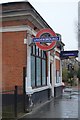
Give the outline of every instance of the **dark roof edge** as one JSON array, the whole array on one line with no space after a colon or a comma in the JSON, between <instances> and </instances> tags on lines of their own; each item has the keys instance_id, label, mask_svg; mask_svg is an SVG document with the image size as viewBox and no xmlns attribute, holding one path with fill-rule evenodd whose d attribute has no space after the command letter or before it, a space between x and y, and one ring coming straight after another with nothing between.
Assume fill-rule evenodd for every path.
<instances>
[{"instance_id":1,"label":"dark roof edge","mask_svg":"<svg viewBox=\"0 0 80 120\"><path fill-rule=\"evenodd\" d=\"M10 2L6 1L4 3L0 3L0 5L10 4L17 3L26 3L24 2L28 3L26 2L30 3L29 2L28 0L23 0L25 1L11 1L13 2L9 1Z\"/></svg>"}]
</instances>

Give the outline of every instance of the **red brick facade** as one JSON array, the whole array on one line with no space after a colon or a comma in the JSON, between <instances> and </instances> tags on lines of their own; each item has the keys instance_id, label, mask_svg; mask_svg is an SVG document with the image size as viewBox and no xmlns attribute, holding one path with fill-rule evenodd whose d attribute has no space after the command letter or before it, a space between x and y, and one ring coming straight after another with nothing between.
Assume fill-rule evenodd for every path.
<instances>
[{"instance_id":1,"label":"red brick facade","mask_svg":"<svg viewBox=\"0 0 80 120\"><path fill-rule=\"evenodd\" d=\"M29 20L25 19L27 20L14 20L3 22L2 25L4 27L9 26L13 26L26 25L30 26L33 30L35 27L33 24L33 22L32 24ZM1 23L0 25L1 27Z\"/></svg>"},{"instance_id":2,"label":"red brick facade","mask_svg":"<svg viewBox=\"0 0 80 120\"><path fill-rule=\"evenodd\" d=\"M2 74L1 73L0 71L0 76L2 75L2 82L2 86L3 90L13 89L15 85L22 86L23 86L23 68L26 67L27 63L27 46L28 45L24 44L24 38L28 37L27 36L27 31L23 31L25 30L21 31L7 32L7 31L2 33L2 38L0 38L0 48L1 49L1 44L2 46L2 53L1 50L0 50L0 64L1 62L3 62L2 65ZM43 22L43 25L44 25L44 22L42 18L40 18L41 21L42 19L40 26L39 24L40 23L36 23L37 21L35 18L35 22L31 17L32 21L32 22L27 19L28 18L24 19L20 18L22 19L15 18L18 20L12 20L8 18L7 17L6 21L4 20L0 26L0 28L2 24L2 27L8 27L6 28L13 26L22 26L26 25L30 26L33 30L39 31L39 29L42 29L40 28L44 26L41 26ZM20 6L17 6L14 2L14 6L12 3L11 6L5 6L5 4L3 8L4 10L4 11L9 9L14 11L16 9L26 8L27 4L26 3L26 7L24 2L23 5L20 3L19 2ZM60 61L58 60L56 60L56 70L59 70L60 68ZM60 57L59 53L57 51L55 56ZM45 21L45 28L48 28L48 26ZM35 25L38 24L38 27L36 26ZM1 67L1 63L0 65L0 69ZM40 16L39 15L38 20L39 18ZM34 24L32 23L34 22ZM1 57L2 55L2 59Z\"/></svg>"},{"instance_id":3,"label":"red brick facade","mask_svg":"<svg viewBox=\"0 0 80 120\"><path fill-rule=\"evenodd\" d=\"M3 89L7 89L15 86L16 85L22 86L23 82L23 67L26 67L26 63L27 55L26 45L24 45L24 38L26 34L26 32L5 32L7 33L3 33L2 36L3 43L2 46L2 50L3 66L2 72L3 74L2 73L3 79Z\"/></svg>"},{"instance_id":4,"label":"red brick facade","mask_svg":"<svg viewBox=\"0 0 80 120\"><path fill-rule=\"evenodd\" d=\"M60 60L57 60L56 58L56 70L60 71Z\"/></svg>"},{"instance_id":5,"label":"red brick facade","mask_svg":"<svg viewBox=\"0 0 80 120\"><path fill-rule=\"evenodd\" d=\"M0 92L2 89L2 33L0 33Z\"/></svg>"},{"instance_id":6,"label":"red brick facade","mask_svg":"<svg viewBox=\"0 0 80 120\"><path fill-rule=\"evenodd\" d=\"M2 85L4 91L5 90L14 88L15 85L22 86L23 86L23 67L26 67L27 61L27 48L25 44L24 43L24 39L26 35L26 32L24 31L20 31L22 32L4 32L2 35L3 44L2 45L2 56L3 62L2 73L3 83L2 81L3 87ZM59 70L60 68L60 61L58 60L56 60L56 70ZM59 56L59 53L56 52L56 55Z\"/></svg>"}]
</instances>

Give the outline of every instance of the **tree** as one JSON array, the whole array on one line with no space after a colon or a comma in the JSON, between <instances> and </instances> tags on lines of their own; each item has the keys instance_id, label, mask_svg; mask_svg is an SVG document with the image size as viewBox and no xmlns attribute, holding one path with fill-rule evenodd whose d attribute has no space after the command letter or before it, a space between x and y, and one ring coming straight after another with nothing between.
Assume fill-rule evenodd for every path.
<instances>
[{"instance_id":1,"label":"tree","mask_svg":"<svg viewBox=\"0 0 80 120\"><path fill-rule=\"evenodd\" d=\"M80 66L77 73L77 77L79 78L79 83L80 81Z\"/></svg>"},{"instance_id":2,"label":"tree","mask_svg":"<svg viewBox=\"0 0 80 120\"><path fill-rule=\"evenodd\" d=\"M65 68L63 68L62 71L62 78L63 82L67 82L68 80L68 70Z\"/></svg>"}]
</instances>

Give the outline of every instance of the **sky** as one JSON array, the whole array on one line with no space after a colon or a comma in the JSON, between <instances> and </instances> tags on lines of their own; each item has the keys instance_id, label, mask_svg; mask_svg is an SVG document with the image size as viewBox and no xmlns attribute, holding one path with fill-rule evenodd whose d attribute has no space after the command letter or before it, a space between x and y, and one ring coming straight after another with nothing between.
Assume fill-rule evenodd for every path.
<instances>
[{"instance_id":1,"label":"sky","mask_svg":"<svg viewBox=\"0 0 80 120\"><path fill-rule=\"evenodd\" d=\"M28 0L37 11L43 18L54 31L56 33L60 33L62 37L62 41L65 45L64 50L77 50L78 48L78 36L77 38L78 34L77 31L78 27L77 29L78 23L78 0ZM8 2L21 1L25 1L23 0L0 0L0 3Z\"/></svg>"}]
</instances>

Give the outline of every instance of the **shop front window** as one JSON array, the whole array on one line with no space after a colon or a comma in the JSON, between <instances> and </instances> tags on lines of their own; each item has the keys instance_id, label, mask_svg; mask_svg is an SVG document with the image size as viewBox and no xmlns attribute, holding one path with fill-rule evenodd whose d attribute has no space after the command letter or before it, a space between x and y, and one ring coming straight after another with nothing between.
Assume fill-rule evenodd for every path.
<instances>
[{"instance_id":1,"label":"shop front window","mask_svg":"<svg viewBox=\"0 0 80 120\"><path fill-rule=\"evenodd\" d=\"M46 65L47 59L46 52L41 50L37 47L35 46L37 45L33 45L32 47L31 45L31 82L32 88L38 87L42 86L47 85L47 80L46 69Z\"/></svg>"}]
</instances>

